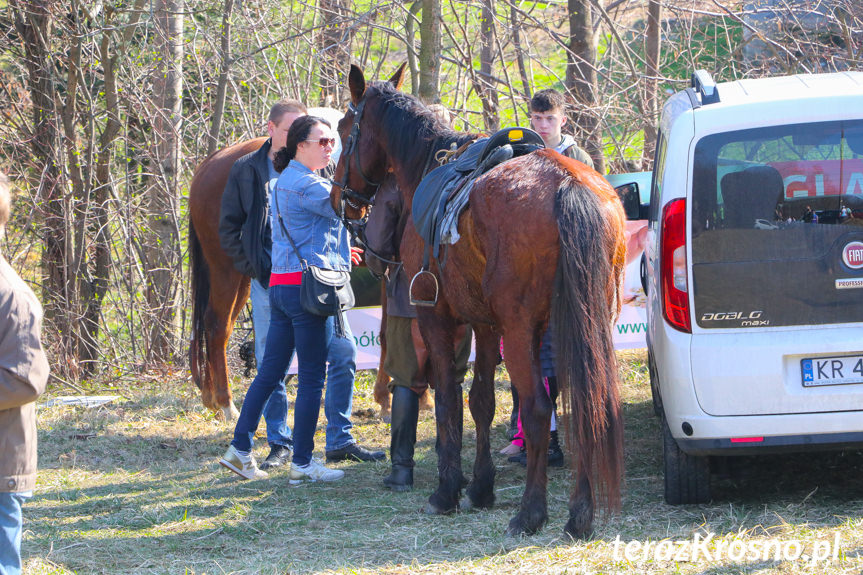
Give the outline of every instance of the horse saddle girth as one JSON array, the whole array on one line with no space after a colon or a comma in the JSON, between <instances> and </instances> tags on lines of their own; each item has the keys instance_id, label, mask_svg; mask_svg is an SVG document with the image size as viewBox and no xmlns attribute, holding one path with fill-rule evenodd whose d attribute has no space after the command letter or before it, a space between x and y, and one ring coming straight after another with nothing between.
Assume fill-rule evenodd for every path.
<instances>
[{"instance_id":1,"label":"horse saddle girth","mask_svg":"<svg viewBox=\"0 0 863 575\"><path fill-rule=\"evenodd\" d=\"M490 138L481 138L470 144L459 154L447 163L431 171L420 183L414 195L412 206L412 216L417 231L426 243L427 250L431 246L433 255L438 258L440 244L455 244L460 238L457 230L459 217L468 206L470 192L476 179L494 167L514 157L526 154L544 147L541 137L533 131L522 128L509 128L500 131Z\"/></svg>"}]
</instances>

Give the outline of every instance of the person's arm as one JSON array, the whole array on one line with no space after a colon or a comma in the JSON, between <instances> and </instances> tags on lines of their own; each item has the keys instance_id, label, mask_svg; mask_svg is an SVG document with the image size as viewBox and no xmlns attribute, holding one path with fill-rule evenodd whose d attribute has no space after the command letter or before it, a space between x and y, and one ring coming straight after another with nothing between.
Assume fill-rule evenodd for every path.
<instances>
[{"instance_id":1,"label":"person's arm","mask_svg":"<svg viewBox=\"0 0 863 575\"><path fill-rule=\"evenodd\" d=\"M302 209L326 218L335 219L339 219L333 208L331 203L330 194L332 184L328 181L315 177L309 176L304 178L301 184L302 190L298 195L298 205Z\"/></svg>"},{"instance_id":2,"label":"person's arm","mask_svg":"<svg viewBox=\"0 0 863 575\"><path fill-rule=\"evenodd\" d=\"M243 171L245 164L237 161L232 168L222 196L218 231L220 244L223 250L231 259L236 270L245 275L254 277L254 269L244 250L242 238L244 225L248 216L247 206L245 205L243 193ZM244 190L247 194L250 190Z\"/></svg>"},{"instance_id":3,"label":"person's arm","mask_svg":"<svg viewBox=\"0 0 863 575\"><path fill-rule=\"evenodd\" d=\"M45 391L48 375L48 363L40 342L41 315L30 307L24 296L9 294L0 305L0 314L4 319L0 337L0 411L20 407L34 401Z\"/></svg>"}]
</instances>

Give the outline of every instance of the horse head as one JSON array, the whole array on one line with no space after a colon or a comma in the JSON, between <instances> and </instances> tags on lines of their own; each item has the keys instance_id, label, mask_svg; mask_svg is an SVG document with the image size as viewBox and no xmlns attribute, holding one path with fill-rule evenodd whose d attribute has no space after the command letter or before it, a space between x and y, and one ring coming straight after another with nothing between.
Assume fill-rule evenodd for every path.
<instances>
[{"instance_id":1,"label":"horse head","mask_svg":"<svg viewBox=\"0 0 863 575\"><path fill-rule=\"evenodd\" d=\"M374 196L390 170L389 159L379 134L380 114L379 89L373 84L367 85L363 71L352 63L349 75L351 102L345 114L338 124L338 132L343 145L334 176L331 198L334 210L344 218L361 219L366 215ZM398 90L404 81L406 64L402 64L388 81Z\"/></svg>"}]
</instances>

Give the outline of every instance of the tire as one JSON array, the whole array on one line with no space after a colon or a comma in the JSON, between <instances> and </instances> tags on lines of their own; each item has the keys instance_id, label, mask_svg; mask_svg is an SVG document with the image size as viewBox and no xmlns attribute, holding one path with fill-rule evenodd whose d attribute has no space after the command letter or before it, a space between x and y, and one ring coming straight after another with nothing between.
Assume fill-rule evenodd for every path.
<instances>
[{"instance_id":1,"label":"tire","mask_svg":"<svg viewBox=\"0 0 863 575\"><path fill-rule=\"evenodd\" d=\"M710 502L710 469L708 457L689 455L679 449L678 444L672 436L666 420L662 416L663 440L665 499L669 505L698 504Z\"/></svg>"}]
</instances>

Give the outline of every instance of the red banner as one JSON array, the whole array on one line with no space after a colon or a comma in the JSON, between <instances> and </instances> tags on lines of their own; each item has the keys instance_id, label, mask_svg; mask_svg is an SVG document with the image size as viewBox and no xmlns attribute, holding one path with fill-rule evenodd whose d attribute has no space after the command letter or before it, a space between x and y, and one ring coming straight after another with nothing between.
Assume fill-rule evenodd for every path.
<instances>
[{"instance_id":1,"label":"red banner","mask_svg":"<svg viewBox=\"0 0 863 575\"><path fill-rule=\"evenodd\" d=\"M768 164L778 170L782 177L784 183L786 200L829 196L850 195L863 196L863 159L780 162Z\"/></svg>"}]
</instances>

